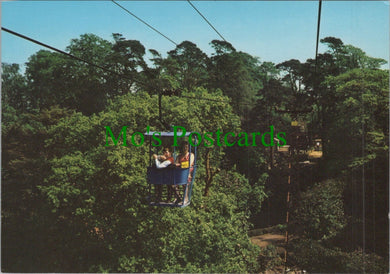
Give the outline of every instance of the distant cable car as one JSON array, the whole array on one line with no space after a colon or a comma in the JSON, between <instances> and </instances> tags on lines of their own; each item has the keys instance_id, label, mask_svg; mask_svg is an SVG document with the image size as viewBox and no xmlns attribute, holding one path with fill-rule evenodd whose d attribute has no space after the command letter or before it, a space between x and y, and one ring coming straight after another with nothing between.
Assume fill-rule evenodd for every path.
<instances>
[{"instance_id":1,"label":"distant cable car","mask_svg":"<svg viewBox=\"0 0 390 274\"><path fill-rule=\"evenodd\" d=\"M174 164L164 168L157 168L152 161L152 139L154 132L148 132L144 134L148 138L149 144L149 167L147 167L147 180L149 184L149 195L147 198L149 205L154 206L181 207L185 207L189 205L191 201L192 188L194 183L197 165L196 159L197 157L197 146L191 146L191 142L188 143L188 162L178 166ZM174 141L170 141L174 136L174 132L159 132L159 138L163 140L162 144L172 144ZM173 151L172 155L176 163L178 155L177 150L180 146L178 147L173 147ZM195 134L192 144L197 144L197 139ZM184 137L188 137L192 132L187 132ZM163 145L158 147L159 148L163 148ZM191 166L190 164L193 159L193 163Z\"/></svg>"}]
</instances>

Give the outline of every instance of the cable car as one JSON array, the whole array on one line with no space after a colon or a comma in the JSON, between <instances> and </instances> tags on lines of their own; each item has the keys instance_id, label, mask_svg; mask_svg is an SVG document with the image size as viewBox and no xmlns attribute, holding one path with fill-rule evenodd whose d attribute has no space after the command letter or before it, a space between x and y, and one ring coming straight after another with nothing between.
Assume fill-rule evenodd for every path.
<instances>
[{"instance_id":1,"label":"cable car","mask_svg":"<svg viewBox=\"0 0 390 274\"><path fill-rule=\"evenodd\" d=\"M188 162L184 162L179 166L172 164L164 168L157 168L153 163L152 155L153 151L152 144L152 138L155 133L151 131L144 134L145 140L149 140L149 165L147 168L147 179L149 186L149 195L147 198L149 205L154 206L179 207L183 208L189 205L191 201L191 195L196 173L197 165L196 161L197 155L197 145L191 146L191 142L188 143ZM173 144L174 132L158 132L160 138L165 146L171 147L169 144ZM181 146L177 147L173 147L172 157L174 158L174 163L176 163L177 159L180 155L178 151ZM192 144L197 144L198 141L195 133ZM185 136L187 140L191 132L187 132ZM164 145L154 148L157 149L161 149ZM189 164L193 161L192 165Z\"/></svg>"}]
</instances>

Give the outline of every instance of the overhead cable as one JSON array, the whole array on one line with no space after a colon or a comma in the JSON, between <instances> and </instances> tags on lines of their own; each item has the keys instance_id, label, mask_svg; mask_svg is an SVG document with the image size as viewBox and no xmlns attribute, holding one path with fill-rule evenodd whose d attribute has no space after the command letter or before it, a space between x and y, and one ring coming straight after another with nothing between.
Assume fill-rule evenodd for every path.
<instances>
[{"instance_id":1,"label":"overhead cable","mask_svg":"<svg viewBox=\"0 0 390 274\"><path fill-rule=\"evenodd\" d=\"M317 60L318 52L319 40L320 28L321 16L322 0L319 0L318 18L317 27L317 31L316 44L315 61L315 70L317 73Z\"/></svg>"},{"instance_id":2,"label":"overhead cable","mask_svg":"<svg viewBox=\"0 0 390 274\"><path fill-rule=\"evenodd\" d=\"M112 0L112 2L121 8L129 14L134 17L141 22L159 34L175 45L178 46L178 44L168 37L146 22L124 7L118 3L116 1Z\"/></svg>"},{"instance_id":3,"label":"overhead cable","mask_svg":"<svg viewBox=\"0 0 390 274\"><path fill-rule=\"evenodd\" d=\"M38 41L34 39L13 31L4 27L1 27L2 30L16 36L34 43L47 48L54 51L67 56L76 60L80 61L97 68L101 69L105 71L116 75L122 78L127 80L131 80L139 84L146 85L146 83L119 73L88 61L61 50L46 44ZM201 100L219 102L230 103L229 101L225 100L221 100L188 96L182 95L177 96L183 98Z\"/></svg>"},{"instance_id":4,"label":"overhead cable","mask_svg":"<svg viewBox=\"0 0 390 274\"><path fill-rule=\"evenodd\" d=\"M191 0L187 0L187 1L192 7L209 25L225 42L227 42L226 40L218 31L206 18L190 1Z\"/></svg>"},{"instance_id":5,"label":"overhead cable","mask_svg":"<svg viewBox=\"0 0 390 274\"><path fill-rule=\"evenodd\" d=\"M111 73L116 75L122 77L135 81L137 80L133 79L126 77L126 75L120 74L114 71L101 66L83 59L71 54L51 46L21 34L13 31L4 27L1 27L2 30L19 37L39 45L62 54L79 61L83 62L87 64Z\"/></svg>"}]
</instances>

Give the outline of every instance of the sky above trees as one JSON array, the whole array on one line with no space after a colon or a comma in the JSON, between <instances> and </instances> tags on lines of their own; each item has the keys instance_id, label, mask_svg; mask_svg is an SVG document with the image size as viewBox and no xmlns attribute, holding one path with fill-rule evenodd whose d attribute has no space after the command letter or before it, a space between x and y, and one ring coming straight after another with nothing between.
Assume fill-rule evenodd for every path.
<instances>
[{"instance_id":1,"label":"sky above trees","mask_svg":"<svg viewBox=\"0 0 390 274\"><path fill-rule=\"evenodd\" d=\"M277 63L293 58L303 62L315 56L315 47L318 5L318 1L244 1L194 1L193 3L215 27L236 49L261 58L261 60ZM176 46L153 31L110 1L55 1L51 2L23 1L1 2L2 26L63 50L71 40L85 33L93 33L105 39L112 40L112 33L121 33L125 38L138 40L148 49L155 49L164 55ZM389 4L385 1L323 1L322 9L320 38L331 36L341 38L345 44L351 44L360 48L369 55L389 60ZM156 28L178 44L185 40L193 42L208 55L213 51L209 44L212 40L220 38L186 1L121 1L120 4ZM2 62L24 64L30 56L42 47L3 32L1 33ZM320 47L320 52L325 49ZM383 67L388 68L388 64Z\"/></svg>"}]
</instances>

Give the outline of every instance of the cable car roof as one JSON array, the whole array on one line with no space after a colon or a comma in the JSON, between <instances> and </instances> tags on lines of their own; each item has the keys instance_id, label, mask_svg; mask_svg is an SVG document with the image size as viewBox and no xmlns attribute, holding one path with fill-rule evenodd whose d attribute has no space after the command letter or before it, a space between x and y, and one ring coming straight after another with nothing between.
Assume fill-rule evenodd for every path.
<instances>
[{"instance_id":1,"label":"cable car roof","mask_svg":"<svg viewBox=\"0 0 390 274\"><path fill-rule=\"evenodd\" d=\"M144 133L145 136L153 136L154 133L160 133L160 135L158 136L165 137L172 137L174 136L174 132L165 132L155 131L152 131ZM181 137L182 136L182 132L176 132L176 136L179 137ZM186 134L184 136L188 136L193 132L186 132Z\"/></svg>"}]
</instances>

